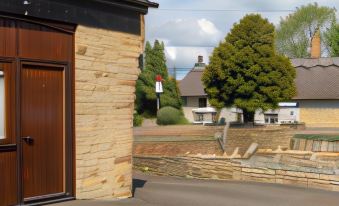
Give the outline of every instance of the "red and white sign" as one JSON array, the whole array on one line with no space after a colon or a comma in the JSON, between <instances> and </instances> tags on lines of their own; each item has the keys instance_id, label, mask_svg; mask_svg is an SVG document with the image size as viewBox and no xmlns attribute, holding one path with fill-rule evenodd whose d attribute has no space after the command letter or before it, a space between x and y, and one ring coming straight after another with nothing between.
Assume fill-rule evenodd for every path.
<instances>
[{"instance_id":1,"label":"red and white sign","mask_svg":"<svg viewBox=\"0 0 339 206\"><path fill-rule=\"evenodd\" d=\"M162 79L161 75L157 75L156 78L156 93L163 93L162 80Z\"/></svg>"}]
</instances>

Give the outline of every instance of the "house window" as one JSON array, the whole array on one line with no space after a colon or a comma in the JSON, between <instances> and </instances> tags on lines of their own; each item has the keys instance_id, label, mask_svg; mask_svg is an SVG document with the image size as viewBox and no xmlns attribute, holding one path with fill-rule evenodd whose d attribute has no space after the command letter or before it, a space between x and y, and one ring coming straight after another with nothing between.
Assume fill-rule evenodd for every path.
<instances>
[{"instance_id":1,"label":"house window","mask_svg":"<svg viewBox=\"0 0 339 206\"><path fill-rule=\"evenodd\" d=\"M5 137L5 87L4 76L4 72L0 70L0 139L4 139Z\"/></svg>"},{"instance_id":2,"label":"house window","mask_svg":"<svg viewBox=\"0 0 339 206\"><path fill-rule=\"evenodd\" d=\"M294 115L294 111L290 111L290 115L293 116Z\"/></svg>"},{"instance_id":3,"label":"house window","mask_svg":"<svg viewBox=\"0 0 339 206\"><path fill-rule=\"evenodd\" d=\"M268 124L274 124L278 123L278 114L266 114L264 115L265 123Z\"/></svg>"},{"instance_id":4,"label":"house window","mask_svg":"<svg viewBox=\"0 0 339 206\"><path fill-rule=\"evenodd\" d=\"M198 120L199 121L204 121L204 115L202 114L197 114Z\"/></svg>"},{"instance_id":5,"label":"house window","mask_svg":"<svg viewBox=\"0 0 339 206\"><path fill-rule=\"evenodd\" d=\"M187 97L182 97L182 100L183 106L187 106Z\"/></svg>"},{"instance_id":6,"label":"house window","mask_svg":"<svg viewBox=\"0 0 339 206\"><path fill-rule=\"evenodd\" d=\"M207 107L207 98L199 98L199 108Z\"/></svg>"},{"instance_id":7,"label":"house window","mask_svg":"<svg viewBox=\"0 0 339 206\"><path fill-rule=\"evenodd\" d=\"M242 113L236 113L236 122L241 123L242 121Z\"/></svg>"}]
</instances>

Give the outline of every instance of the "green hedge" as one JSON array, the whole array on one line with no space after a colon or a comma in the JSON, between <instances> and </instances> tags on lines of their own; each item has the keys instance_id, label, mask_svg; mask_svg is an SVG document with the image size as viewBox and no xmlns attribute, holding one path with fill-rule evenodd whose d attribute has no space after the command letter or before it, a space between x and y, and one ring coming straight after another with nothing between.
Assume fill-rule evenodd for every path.
<instances>
[{"instance_id":1,"label":"green hedge","mask_svg":"<svg viewBox=\"0 0 339 206\"><path fill-rule=\"evenodd\" d=\"M181 111L175 108L171 107L164 107L160 109L157 114L157 124L160 125L166 125L183 124L187 124L188 122L184 117Z\"/></svg>"},{"instance_id":2,"label":"green hedge","mask_svg":"<svg viewBox=\"0 0 339 206\"><path fill-rule=\"evenodd\" d=\"M133 117L133 126L137 127L142 125L143 121L143 117L142 116L138 114L134 114Z\"/></svg>"}]
</instances>

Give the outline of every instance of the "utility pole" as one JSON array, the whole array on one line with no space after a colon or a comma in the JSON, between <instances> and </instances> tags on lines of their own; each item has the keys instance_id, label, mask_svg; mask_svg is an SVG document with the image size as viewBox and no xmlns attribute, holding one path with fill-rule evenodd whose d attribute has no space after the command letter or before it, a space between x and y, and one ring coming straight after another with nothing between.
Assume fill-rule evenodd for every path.
<instances>
[{"instance_id":1,"label":"utility pole","mask_svg":"<svg viewBox=\"0 0 339 206\"><path fill-rule=\"evenodd\" d=\"M176 73L176 67L175 64L173 69L174 71L173 70L174 74L173 74L175 81L177 76Z\"/></svg>"}]
</instances>

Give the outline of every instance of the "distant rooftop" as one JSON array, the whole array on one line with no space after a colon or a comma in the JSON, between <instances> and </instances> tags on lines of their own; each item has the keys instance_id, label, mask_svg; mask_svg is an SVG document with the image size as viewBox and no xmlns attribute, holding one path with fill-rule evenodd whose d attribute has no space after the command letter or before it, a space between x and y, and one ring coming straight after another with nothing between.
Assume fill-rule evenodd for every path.
<instances>
[{"instance_id":1,"label":"distant rooftop","mask_svg":"<svg viewBox=\"0 0 339 206\"><path fill-rule=\"evenodd\" d=\"M297 96L293 99L339 99L339 57L335 57L331 58L305 59L292 59L291 61L296 69L297 75L296 81L297 91Z\"/></svg>"},{"instance_id":2,"label":"distant rooftop","mask_svg":"<svg viewBox=\"0 0 339 206\"><path fill-rule=\"evenodd\" d=\"M201 81L201 77L206 65L203 61L203 56L198 55L198 61L185 77L179 82L179 89L182 97L183 96L204 96L208 95L204 92L204 88L203 85Z\"/></svg>"},{"instance_id":3,"label":"distant rooftop","mask_svg":"<svg viewBox=\"0 0 339 206\"><path fill-rule=\"evenodd\" d=\"M297 96L293 98L297 100L306 99L339 99L339 57L335 57L331 58L322 58L314 59L308 58L292 59L291 61L293 65L296 69L297 74L296 78ZM203 85L201 79L204 67L200 68L195 66L184 78L179 84L179 88L182 96L206 96Z\"/></svg>"}]
</instances>

